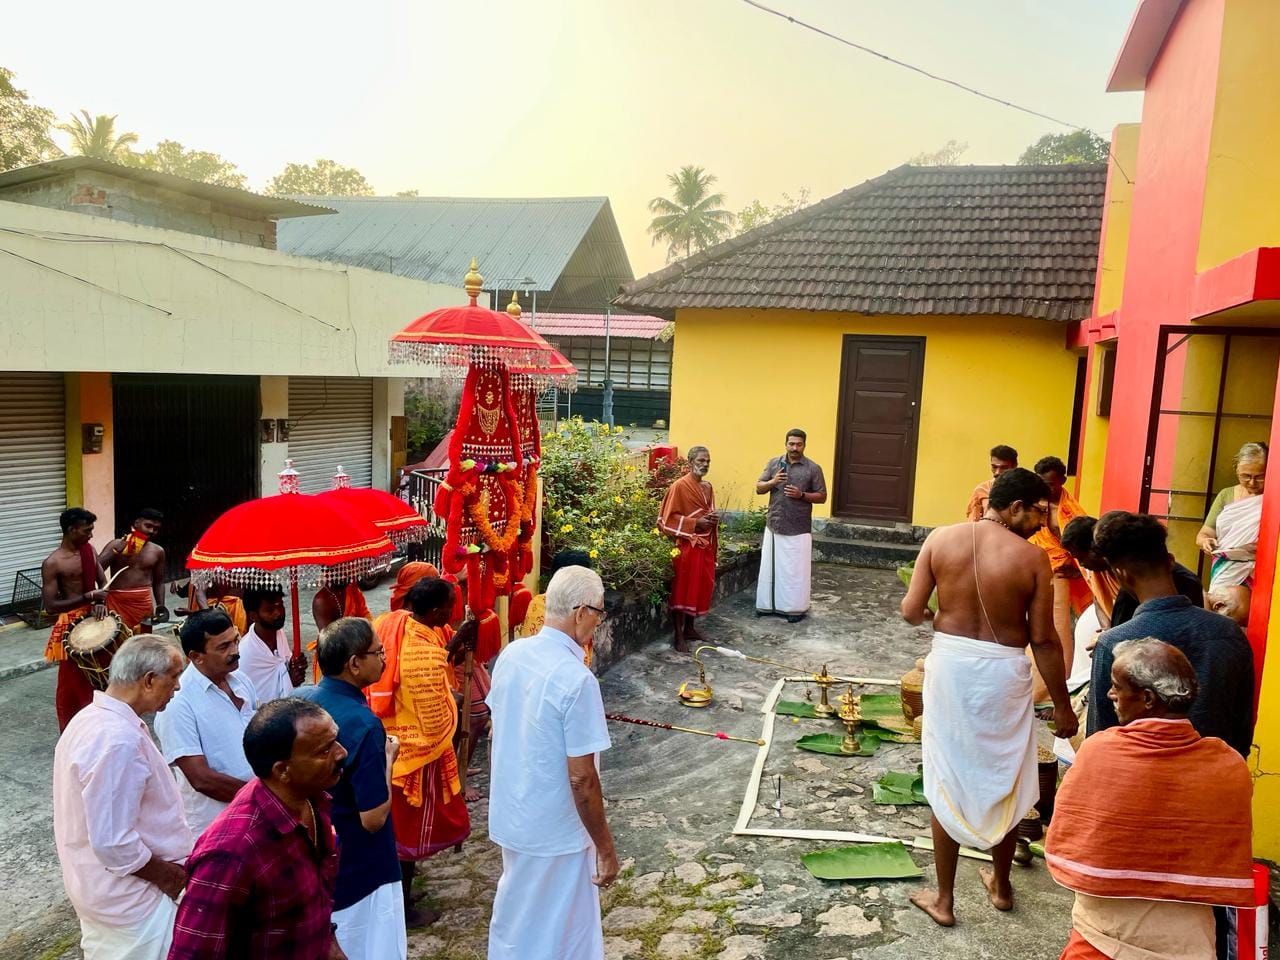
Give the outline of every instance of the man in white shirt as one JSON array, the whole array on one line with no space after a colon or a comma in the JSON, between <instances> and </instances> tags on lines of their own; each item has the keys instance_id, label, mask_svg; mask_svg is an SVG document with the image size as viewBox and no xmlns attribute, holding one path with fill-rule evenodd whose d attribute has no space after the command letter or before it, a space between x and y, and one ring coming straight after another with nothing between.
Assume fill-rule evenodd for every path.
<instances>
[{"instance_id":1,"label":"man in white shirt","mask_svg":"<svg viewBox=\"0 0 1280 960\"><path fill-rule=\"evenodd\" d=\"M183 661L175 645L156 635L129 638L113 656L107 690L94 692L92 703L73 718L55 747L53 775L53 814L55 841L67 893L80 919L85 960L163 960L169 952L177 900L185 885L184 863L194 845L182 814L182 803L174 780L140 716L163 709L178 688Z\"/></svg>"},{"instance_id":2,"label":"man in white shirt","mask_svg":"<svg viewBox=\"0 0 1280 960\"><path fill-rule=\"evenodd\" d=\"M284 628L286 621L283 593L277 589L246 589L243 596L244 606L250 626L241 643L240 650L240 672L252 683L259 703L289 696L304 682L307 662L305 655L291 656L289 643Z\"/></svg>"},{"instance_id":3,"label":"man in white shirt","mask_svg":"<svg viewBox=\"0 0 1280 960\"><path fill-rule=\"evenodd\" d=\"M611 746L598 683L583 661L583 654L605 612L603 586L596 571L577 566L560 569L547 588L545 624L539 633L507 647L497 660L487 701L492 715L492 762L489 836L502 849L503 871L496 891L488 949L489 960L602 960L604 954L598 888L611 885L620 870L617 855L605 815L596 755Z\"/></svg>"},{"instance_id":4,"label":"man in white shirt","mask_svg":"<svg viewBox=\"0 0 1280 960\"><path fill-rule=\"evenodd\" d=\"M157 715L155 726L165 761L173 765L191 831L198 838L253 774L243 750L243 734L258 705L253 685L238 673L240 636L227 614L221 609L199 610L185 620L180 630L181 643L190 663L181 676L181 688L165 711Z\"/></svg>"}]
</instances>

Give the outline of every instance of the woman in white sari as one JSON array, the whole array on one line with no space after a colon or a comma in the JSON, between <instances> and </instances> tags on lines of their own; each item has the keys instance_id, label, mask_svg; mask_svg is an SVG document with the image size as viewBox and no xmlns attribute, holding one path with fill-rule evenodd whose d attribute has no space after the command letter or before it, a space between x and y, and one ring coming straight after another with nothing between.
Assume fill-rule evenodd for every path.
<instances>
[{"instance_id":1,"label":"woman in white sari","mask_svg":"<svg viewBox=\"0 0 1280 960\"><path fill-rule=\"evenodd\" d=\"M1212 558L1209 590L1214 590L1237 585L1252 586L1268 451L1265 443L1245 443L1233 460L1238 483L1221 491L1216 498L1196 539L1200 549Z\"/></svg>"}]
</instances>

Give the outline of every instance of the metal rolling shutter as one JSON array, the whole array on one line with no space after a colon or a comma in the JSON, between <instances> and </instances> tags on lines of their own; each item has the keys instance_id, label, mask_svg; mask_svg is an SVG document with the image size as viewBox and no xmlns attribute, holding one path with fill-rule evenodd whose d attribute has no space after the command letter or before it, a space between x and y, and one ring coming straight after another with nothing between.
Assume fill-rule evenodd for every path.
<instances>
[{"instance_id":1,"label":"metal rolling shutter","mask_svg":"<svg viewBox=\"0 0 1280 960\"><path fill-rule=\"evenodd\" d=\"M340 464L351 477L352 486L367 487L372 486L372 381L368 379L291 377L289 385L289 454L301 476L300 486L303 492L319 492L330 488L332 476Z\"/></svg>"},{"instance_id":2,"label":"metal rolling shutter","mask_svg":"<svg viewBox=\"0 0 1280 960\"><path fill-rule=\"evenodd\" d=\"M0 373L0 603L9 603L16 571L40 566L44 558L56 547L60 536L58 514L66 508L64 382L62 374L28 373Z\"/></svg>"}]
</instances>

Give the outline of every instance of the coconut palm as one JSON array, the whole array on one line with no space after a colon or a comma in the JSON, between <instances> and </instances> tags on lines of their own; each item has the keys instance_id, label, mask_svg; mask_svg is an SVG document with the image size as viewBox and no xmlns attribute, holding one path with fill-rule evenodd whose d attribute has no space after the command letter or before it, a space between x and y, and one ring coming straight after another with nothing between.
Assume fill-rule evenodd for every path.
<instances>
[{"instance_id":1,"label":"coconut palm","mask_svg":"<svg viewBox=\"0 0 1280 960\"><path fill-rule=\"evenodd\" d=\"M697 166L687 165L667 178L673 192L672 197L656 197L649 202L649 211L656 214L648 228L654 242L663 241L668 244L668 262L682 255L687 257L725 239L731 230L733 214L724 208L725 196L721 193L710 193L709 189L716 181L716 177Z\"/></svg>"},{"instance_id":2,"label":"coconut palm","mask_svg":"<svg viewBox=\"0 0 1280 960\"><path fill-rule=\"evenodd\" d=\"M72 115L70 122L58 125L58 129L67 133L71 139L72 153L122 163L129 157L131 147L138 142L138 135L130 131L116 135L115 128L116 115L91 117L86 110L81 110L79 116Z\"/></svg>"}]
</instances>

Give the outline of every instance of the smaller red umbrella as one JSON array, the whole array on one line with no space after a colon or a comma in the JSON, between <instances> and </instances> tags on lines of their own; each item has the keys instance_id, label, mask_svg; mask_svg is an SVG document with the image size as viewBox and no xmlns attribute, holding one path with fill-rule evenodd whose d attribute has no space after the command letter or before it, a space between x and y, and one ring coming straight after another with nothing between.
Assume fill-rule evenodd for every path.
<instances>
[{"instance_id":1,"label":"smaller red umbrella","mask_svg":"<svg viewBox=\"0 0 1280 960\"><path fill-rule=\"evenodd\" d=\"M573 392L577 389L578 375L577 368L557 350L553 349L550 361L529 365L513 365L508 368L514 387L529 387L540 392L550 385L554 385L558 390Z\"/></svg>"},{"instance_id":2,"label":"smaller red umbrella","mask_svg":"<svg viewBox=\"0 0 1280 960\"><path fill-rule=\"evenodd\" d=\"M249 587L288 585L291 589L295 656L301 651L298 599L298 584L317 584L326 579L356 579L395 551L389 539L378 528L315 496L297 493L297 474L290 462L280 475L282 493L242 503L221 515L206 531L191 552L187 565L196 581L206 585L214 580Z\"/></svg>"},{"instance_id":3,"label":"smaller red umbrella","mask_svg":"<svg viewBox=\"0 0 1280 960\"><path fill-rule=\"evenodd\" d=\"M326 502L374 526L397 546L410 542L418 542L426 538L430 528L428 521L404 501L382 490L350 487L350 478L339 466L334 478L335 485L333 489L316 495L318 499Z\"/></svg>"}]
</instances>

